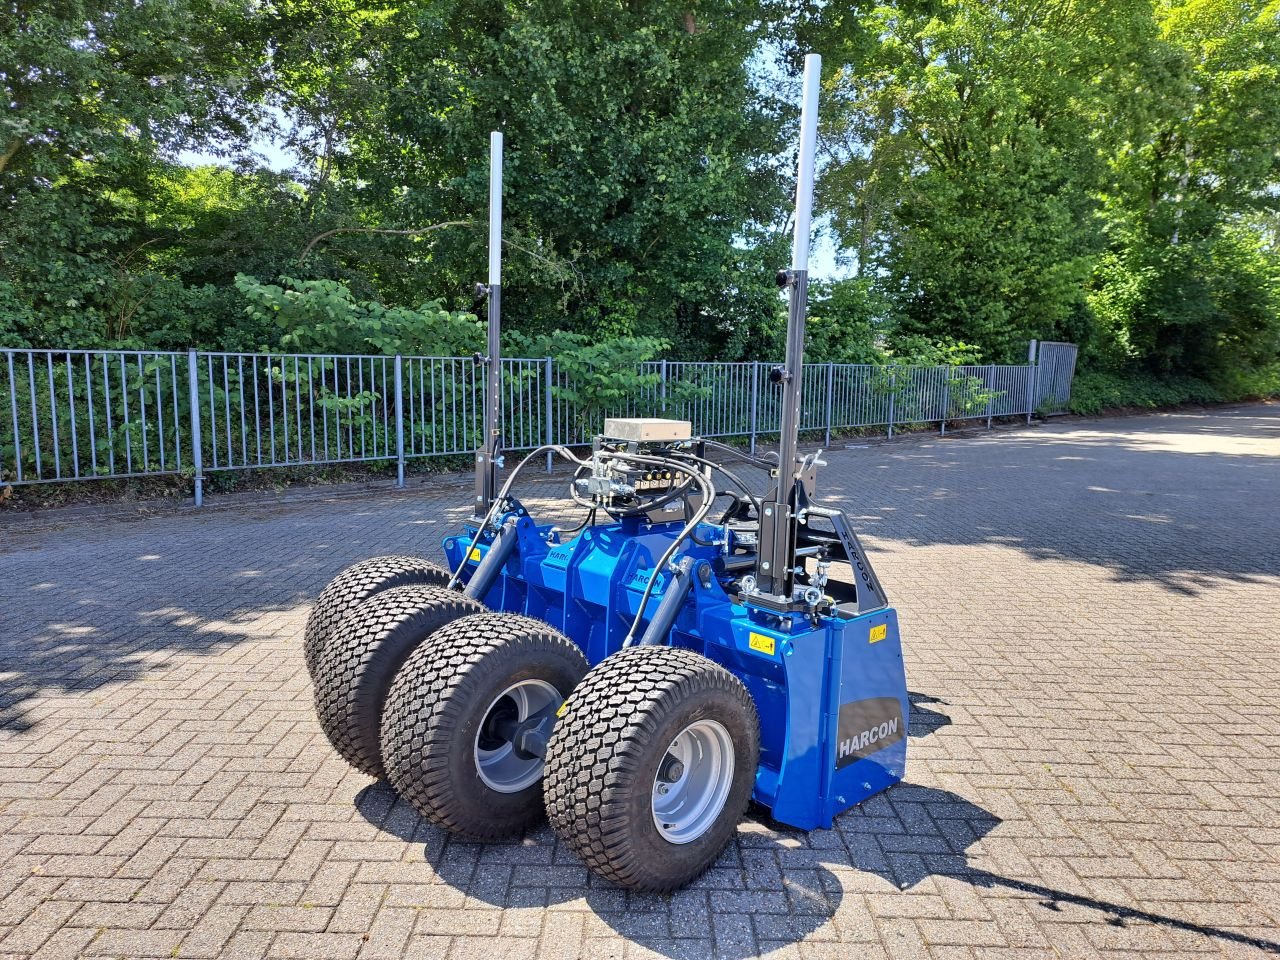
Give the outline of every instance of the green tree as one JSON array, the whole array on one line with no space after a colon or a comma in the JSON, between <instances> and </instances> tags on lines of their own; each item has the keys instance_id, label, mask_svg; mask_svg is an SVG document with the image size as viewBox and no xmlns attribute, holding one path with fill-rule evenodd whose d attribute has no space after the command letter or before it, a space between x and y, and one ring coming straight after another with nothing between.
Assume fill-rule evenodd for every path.
<instances>
[{"instance_id":1,"label":"green tree","mask_svg":"<svg viewBox=\"0 0 1280 960\"><path fill-rule=\"evenodd\" d=\"M333 280L300 280L283 276L280 285L260 282L257 278L239 274L235 285L249 303L245 312L261 325L275 324L280 330L279 345L288 351L309 353L330 352L347 354L463 356L483 347L484 331L474 314L449 312L438 302L424 303L415 308L387 307L377 302L358 300L346 285Z\"/></svg>"},{"instance_id":2,"label":"green tree","mask_svg":"<svg viewBox=\"0 0 1280 960\"><path fill-rule=\"evenodd\" d=\"M131 339L150 313L198 312L209 307L209 291L185 284L151 268L151 214L158 172L183 149L204 147L229 154L247 141L264 88L265 50L254 4L201 0L134 3L121 0L8 0L0 40L0 77L6 109L0 120L0 280L19 307L0 315L0 336L13 341L72 346Z\"/></svg>"},{"instance_id":3,"label":"green tree","mask_svg":"<svg viewBox=\"0 0 1280 960\"><path fill-rule=\"evenodd\" d=\"M762 161L778 148L779 120L764 109L747 74L760 8L737 4L543 0L532 3L447 2L402 5L387 16L340 22L361 36L334 70L351 90L373 75L376 94L365 99L324 96L344 114L342 141L332 150L335 189L350 191L353 230L325 242L366 264L383 296L399 303L427 288L466 303L484 262L488 130L506 131L506 316L531 333L566 327L594 334L664 335L684 354L740 356L774 315L773 271L783 255L777 215L786 202L779 176ZM421 235L374 234L457 221L475 224Z\"/></svg>"},{"instance_id":4,"label":"green tree","mask_svg":"<svg viewBox=\"0 0 1280 960\"><path fill-rule=\"evenodd\" d=\"M902 332L970 342L993 360L1016 360L1031 337L1079 336L1084 286L1100 242L1094 216L1101 153L1110 148L1108 126L1099 119L1114 105L1107 92L1132 83L1134 55L1151 20L1147 0L1130 0L1101 7L1081 2L1045 4L1016 0L989 3L972 0L933 0L834 12L813 31L840 58L826 84L836 102L827 113L826 133L834 155L822 187L838 235L857 252L861 275L879 277L896 311Z\"/></svg>"},{"instance_id":5,"label":"green tree","mask_svg":"<svg viewBox=\"0 0 1280 960\"><path fill-rule=\"evenodd\" d=\"M1159 375L1182 373L1214 380L1268 366L1280 360L1280 256L1264 225L1280 207L1280 4L1232 0L1192 0L1155 6L1160 35L1151 58L1158 64L1135 118L1130 147L1111 157L1114 188L1106 198L1108 253L1098 264L1090 299L1105 334L1100 358L1113 365L1135 364Z\"/></svg>"}]
</instances>

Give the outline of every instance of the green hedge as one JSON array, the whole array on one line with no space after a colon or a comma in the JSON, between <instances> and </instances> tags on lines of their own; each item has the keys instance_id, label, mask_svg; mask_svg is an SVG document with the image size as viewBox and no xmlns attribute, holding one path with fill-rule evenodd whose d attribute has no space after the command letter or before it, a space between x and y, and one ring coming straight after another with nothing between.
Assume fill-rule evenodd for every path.
<instances>
[{"instance_id":1,"label":"green hedge","mask_svg":"<svg viewBox=\"0 0 1280 960\"><path fill-rule=\"evenodd\" d=\"M1214 384L1194 377L1176 377L1158 378L1148 374L1134 373L1090 372L1077 375L1072 386L1070 412L1087 415L1118 408L1136 408L1153 409L1189 403L1203 404L1227 402L1259 397L1280 395L1280 371L1271 370L1240 378L1229 384Z\"/></svg>"}]
</instances>

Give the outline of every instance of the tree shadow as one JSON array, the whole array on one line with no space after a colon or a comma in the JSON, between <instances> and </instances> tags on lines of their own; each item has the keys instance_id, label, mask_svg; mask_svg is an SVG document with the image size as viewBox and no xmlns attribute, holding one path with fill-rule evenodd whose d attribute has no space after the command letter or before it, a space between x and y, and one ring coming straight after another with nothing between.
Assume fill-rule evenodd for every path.
<instances>
[{"instance_id":1,"label":"tree shadow","mask_svg":"<svg viewBox=\"0 0 1280 960\"><path fill-rule=\"evenodd\" d=\"M324 502L306 510L267 503L228 513L123 520L104 524L78 524L66 532L42 530L0 534L0 730L19 733L32 728L46 698L91 693L173 668L174 660L188 654L213 656L245 642L270 642L277 637L296 644L295 685L306 684L301 658L302 628L310 604L333 575L352 562L392 551L440 557L440 537L458 528L470 509L393 499L372 503L344 502L339 510Z\"/></svg>"},{"instance_id":2,"label":"tree shadow","mask_svg":"<svg viewBox=\"0 0 1280 960\"><path fill-rule=\"evenodd\" d=\"M915 738L921 738L929 736L944 727L952 724L951 718L940 712L928 709L924 704L939 704L946 705L946 701L921 693L908 691L908 697L911 707L908 725L908 736Z\"/></svg>"},{"instance_id":3,"label":"tree shadow","mask_svg":"<svg viewBox=\"0 0 1280 960\"><path fill-rule=\"evenodd\" d=\"M844 888L818 855L787 838L778 839L775 830L756 816L748 816L734 841L707 872L687 887L668 895L643 894L623 889L590 873L544 823L511 841L479 843L455 836L422 820L385 782L362 789L354 801L358 812L372 825L403 840L423 844L426 858L441 881L473 900L497 908L530 908L583 912L615 933L651 951L673 958L741 960L756 956L761 942L780 944L800 942L828 923L840 908Z\"/></svg>"},{"instance_id":4,"label":"tree shadow","mask_svg":"<svg viewBox=\"0 0 1280 960\"><path fill-rule=\"evenodd\" d=\"M1067 560L1108 568L1116 581L1153 582L1181 595L1196 596L1222 580L1256 584L1280 575L1280 514L1273 508L1280 479L1280 407L1256 407L1204 416L1182 415L1055 426L1036 431L874 446L853 452L834 451L819 492L834 500L847 499L855 529L887 546L995 545L1016 549L1037 560Z\"/></svg>"},{"instance_id":5,"label":"tree shadow","mask_svg":"<svg viewBox=\"0 0 1280 960\"><path fill-rule=\"evenodd\" d=\"M424 821L384 783L373 784L356 795L355 808L372 826L406 841L423 844L426 858L441 880L471 899L493 906L585 910L626 939L665 956L746 960L768 943L771 948L804 940L825 926L838 912L846 891L831 867L877 876L897 890L908 892L930 878L956 879L978 889L1002 888L1031 897L1041 909L1057 913L1067 904L1092 911L1107 925L1122 928L1138 922L1280 955L1279 942L994 873L970 864L970 850L1003 823L999 817L953 792L902 782L838 817L835 830L803 832L774 822L764 810L754 807L720 860L699 880L670 896L642 895L623 890L589 873L544 824L509 842L478 843L459 838Z\"/></svg>"}]
</instances>

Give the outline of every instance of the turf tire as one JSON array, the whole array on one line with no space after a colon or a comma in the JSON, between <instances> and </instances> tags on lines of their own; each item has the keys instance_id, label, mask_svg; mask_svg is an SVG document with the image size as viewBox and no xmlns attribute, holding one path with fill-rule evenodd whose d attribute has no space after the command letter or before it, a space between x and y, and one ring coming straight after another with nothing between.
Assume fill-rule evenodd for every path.
<instances>
[{"instance_id":1,"label":"turf tire","mask_svg":"<svg viewBox=\"0 0 1280 960\"><path fill-rule=\"evenodd\" d=\"M322 652L315 673L315 709L323 731L339 755L359 771L380 779L385 777L380 744L381 721L385 697L399 669L411 653L422 645L433 633L457 619L484 610L479 602L439 586L409 585L379 592L355 608L333 633Z\"/></svg>"},{"instance_id":2,"label":"turf tire","mask_svg":"<svg viewBox=\"0 0 1280 960\"><path fill-rule=\"evenodd\" d=\"M361 561L348 567L335 576L320 594L309 615L304 637L304 654L309 674L314 678L317 661L329 636L354 608L373 595L392 588L414 584L446 585L450 577L449 572L435 563L412 556L382 556Z\"/></svg>"},{"instance_id":3,"label":"turf tire","mask_svg":"<svg viewBox=\"0 0 1280 960\"><path fill-rule=\"evenodd\" d=\"M593 872L621 886L642 891L668 892L691 882L713 864L733 836L750 798L759 757L759 722L755 705L743 684L727 670L692 650L657 646L631 647L613 654L592 669L573 692L555 728L547 752L544 786L546 813L555 832ZM728 731L735 751L730 789L720 814L699 838L680 845L662 837L652 815L651 796L657 772L673 739L692 722L716 719Z\"/></svg>"},{"instance_id":4,"label":"turf tire","mask_svg":"<svg viewBox=\"0 0 1280 960\"><path fill-rule=\"evenodd\" d=\"M383 753L390 783L419 813L441 827L483 840L515 835L544 816L541 779L516 792L501 792L483 781L477 765L476 745L489 708L509 687L526 680L543 680L565 698L587 672L588 664L579 647L546 623L512 613L485 613L464 617L436 632L429 647L415 650L398 673L383 709Z\"/></svg>"}]
</instances>

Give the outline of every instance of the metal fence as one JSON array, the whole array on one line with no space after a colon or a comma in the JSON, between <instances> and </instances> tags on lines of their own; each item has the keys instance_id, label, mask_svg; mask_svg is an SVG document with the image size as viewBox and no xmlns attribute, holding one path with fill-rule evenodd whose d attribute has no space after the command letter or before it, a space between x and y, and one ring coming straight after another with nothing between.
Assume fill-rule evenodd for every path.
<instances>
[{"instance_id":1,"label":"metal fence","mask_svg":"<svg viewBox=\"0 0 1280 960\"><path fill-rule=\"evenodd\" d=\"M1032 342L1029 352L1029 361L1037 366L1035 409L1047 413L1065 412L1069 403L1077 358L1078 349L1076 344L1057 342Z\"/></svg>"},{"instance_id":2,"label":"metal fence","mask_svg":"<svg viewBox=\"0 0 1280 960\"><path fill-rule=\"evenodd\" d=\"M143 351L56 351L4 349L0 357L0 485L188 473L195 478L198 502L202 478L212 471L394 460L402 483L406 463L422 458L472 453L480 441L486 378L471 359L443 357L391 357ZM620 398L570 374L551 358L503 359L503 444L514 453L551 442L568 445L588 443L608 415L664 416L690 420L699 436L748 438L750 445L778 431L781 391L770 383L771 362L712 363L659 361L641 364L632 394ZM1041 364L944 367L806 364L802 428L830 443L832 432L857 428L898 428L948 422L1022 416L1065 410L1075 361L1055 358L1049 378L1041 372L1055 345L1041 345Z\"/></svg>"}]
</instances>

